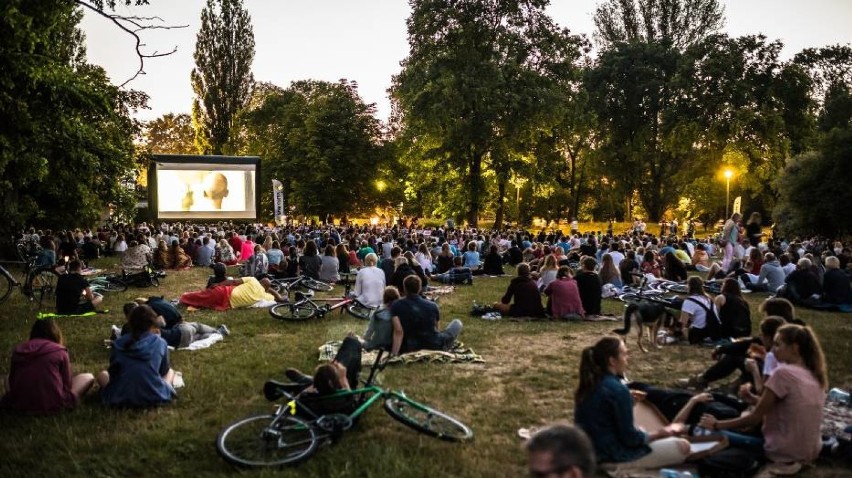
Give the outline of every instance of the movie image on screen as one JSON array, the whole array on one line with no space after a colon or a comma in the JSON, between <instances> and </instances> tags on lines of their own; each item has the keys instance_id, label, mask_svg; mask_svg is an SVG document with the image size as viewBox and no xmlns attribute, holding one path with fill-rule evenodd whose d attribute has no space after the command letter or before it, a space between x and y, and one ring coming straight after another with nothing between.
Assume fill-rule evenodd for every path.
<instances>
[{"instance_id":1,"label":"movie image on screen","mask_svg":"<svg viewBox=\"0 0 852 478\"><path fill-rule=\"evenodd\" d=\"M157 217L161 219L255 219L256 215L256 164L240 164L236 161L245 158L233 158L235 163L227 164L227 158L217 157L217 163L188 162L187 157L181 157L181 162L157 161L154 177L156 182L156 201ZM204 160L202 155L198 160Z\"/></svg>"}]
</instances>

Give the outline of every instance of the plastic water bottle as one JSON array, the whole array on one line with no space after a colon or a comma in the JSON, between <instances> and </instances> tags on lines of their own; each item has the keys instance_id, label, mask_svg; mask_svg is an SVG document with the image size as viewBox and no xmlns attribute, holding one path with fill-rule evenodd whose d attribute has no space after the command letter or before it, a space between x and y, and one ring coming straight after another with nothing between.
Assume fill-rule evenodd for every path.
<instances>
[{"instance_id":1,"label":"plastic water bottle","mask_svg":"<svg viewBox=\"0 0 852 478\"><path fill-rule=\"evenodd\" d=\"M850 404L850 394L842 389L836 388L832 388L829 392L827 398L829 401L833 401L845 404Z\"/></svg>"},{"instance_id":2,"label":"plastic water bottle","mask_svg":"<svg viewBox=\"0 0 852 478\"><path fill-rule=\"evenodd\" d=\"M695 478L691 472L665 468L659 470L659 478Z\"/></svg>"}]
</instances>

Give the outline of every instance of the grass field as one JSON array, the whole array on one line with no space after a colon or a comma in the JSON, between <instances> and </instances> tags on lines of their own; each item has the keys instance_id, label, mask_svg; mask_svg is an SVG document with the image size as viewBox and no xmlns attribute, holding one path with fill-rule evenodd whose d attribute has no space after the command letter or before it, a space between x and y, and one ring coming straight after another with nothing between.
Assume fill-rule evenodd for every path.
<instances>
[{"instance_id":1,"label":"grass field","mask_svg":"<svg viewBox=\"0 0 852 478\"><path fill-rule=\"evenodd\" d=\"M404 390L410 396L458 418L474 429L474 441L463 444L446 443L417 433L395 422L376 406L336 444L320 449L309 461L292 469L242 470L230 466L217 455L214 442L222 428L241 417L271 411L273 406L262 397L261 386L267 378L282 378L284 367L293 366L310 372L317 363L317 347L327 340L342 338L349 331L362 332L366 324L347 315L332 314L322 319L299 324L272 320L266 310L202 311L186 313L184 318L214 326L227 323L232 335L211 348L192 352L172 352L173 368L182 372L187 384L174 404L146 411L112 410L100 406L97 393L90 394L78 409L57 416L36 418L0 415L0 477L218 476L240 474L249 476L370 477L421 477L425 476L496 477L525 475L525 458L516 429L572 418L572 392L576 384L579 351L616 327L614 322L591 323L487 321L466 315L474 300L484 304L502 296L509 278L482 279L440 299L443 321L459 317L466 323L461 339L485 358L486 364L417 364L389 367L380 375L383 386ZM109 352L103 345L111 324L121 323L121 304L137 296L162 295L172 299L184 291L204 286L209 270L197 268L186 272L170 272L158 289L133 289L106 297L105 305L113 312L93 317L60 319L75 372L96 372L107 367ZM709 360L709 350L678 345L644 354L634 348L631 335L630 379L664 385L704 369ZM848 389L852 383L852 361L849 356L852 333L852 317L801 310L798 315L818 331L827 355L831 384ZM35 313L18 292L0 308L0 376L9 372L9 356L15 344L27 338ZM822 462L805 476L849 476L850 470ZM623 304L605 299L604 312L620 315ZM761 295L748 296L755 319ZM96 266L110 269L110 260L101 260Z\"/></svg>"}]
</instances>

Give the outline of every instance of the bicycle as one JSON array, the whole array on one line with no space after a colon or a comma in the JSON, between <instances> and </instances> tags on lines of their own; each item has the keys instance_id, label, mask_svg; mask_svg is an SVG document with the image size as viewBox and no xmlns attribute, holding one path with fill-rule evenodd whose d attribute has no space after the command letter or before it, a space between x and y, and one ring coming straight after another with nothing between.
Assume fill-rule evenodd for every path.
<instances>
[{"instance_id":1,"label":"bicycle","mask_svg":"<svg viewBox=\"0 0 852 478\"><path fill-rule=\"evenodd\" d=\"M356 397L357 408L349 414L337 413L318 415L291 393L287 385L269 380L264 387L264 396L271 401L284 400L278 404L274 413L250 416L228 425L217 437L217 449L226 461L237 465L250 467L294 465L311 457L322 443L335 442L344 432L350 429L356 420L378 401L384 400L384 409L392 418L417 431L446 441L457 442L470 440L473 436L472 430L459 420L408 397L401 391L389 391L373 384L374 377L384 366L381 361L384 350L380 350L363 388L338 392L318 399L323 400L337 400ZM297 408L304 416L296 415Z\"/></svg>"},{"instance_id":2,"label":"bicycle","mask_svg":"<svg viewBox=\"0 0 852 478\"><path fill-rule=\"evenodd\" d=\"M11 295L14 288L19 287L22 293L32 302L41 306L45 298L51 299L55 294L57 280L59 275L52 266L35 266L38 259L38 252L28 248L24 245L18 244L18 254L23 258L24 270L24 277L23 282L19 282L12 273L0 265L0 281L5 282L0 287L0 304L6 301Z\"/></svg>"},{"instance_id":3,"label":"bicycle","mask_svg":"<svg viewBox=\"0 0 852 478\"><path fill-rule=\"evenodd\" d=\"M291 302L278 303L269 309L270 315L275 318L280 320L303 321L315 317L322 318L328 313L338 308L342 314L344 308L350 314L359 319L369 320L376 309L363 304L354 298L345 296L341 298L319 299L312 299L312 295L296 291L294 295L295 300ZM316 301L330 301L337 302L333 304L318 305Z\"/></svg>"},{"instance_id":4,"label":"bicycle","mask_svg":"<svg viewBox=\"0 0 852 478\"><path fill-rule=\"evenodd\" d=\"M88 279L92 292L102 293L103 292L122 292L127 290L128 286L121 277L116 274L107 274Z\"/></svg>"},{"instance_id":5,"label":"bicycle","mask_svg":"<svg viewBox=\"0 0 852 478\"><path fill-rule=\"evenodd\" d=\"M334 286L324 282L304 276L289 278L277 278L267 275L267 276L271 281L273 290L279 293L283 291L289 292L292 289L298 289L311 290L321 292L328 292L333 290Z\"/></svg>"}]
</instances>

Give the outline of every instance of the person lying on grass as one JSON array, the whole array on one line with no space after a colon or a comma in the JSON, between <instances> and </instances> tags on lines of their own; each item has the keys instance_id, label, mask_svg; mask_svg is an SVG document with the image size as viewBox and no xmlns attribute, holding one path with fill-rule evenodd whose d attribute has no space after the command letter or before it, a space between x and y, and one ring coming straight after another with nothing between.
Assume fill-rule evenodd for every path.
<instances>
[{"instance_id":1,"label":"person lying on grass","mask_svg":"<svg viewBox=\"0 0 852 478\"><path fill-rule=\"evenodd\" d=\"M198 291L193 291L182 294L179 302L184 305L199 308L208 308L221 311L231 308L266 307L272 305L276 302L287 302L272 286L271 280L264 278L259 280L253 277L246 277L235 279L229 279L225 276L227 267L222 263L217 263L213 265L214 276L208 284L208 288Z\"/></svg>"},{"instance_id":2,"label":"person lying on grass","mask_svg":"<svg viewBox=\"0 0 852 478\"><path fill-rule=\"evenodd\" d=\"M271 379L264 384L264 392L268 399L276 399L282 395L282 391L286 391L296 396L297 402L295 413L309 417L314 414L318 416L335 413L351 413L354 409L357 402L355 395L347 395L342 397L332 398L327 397L341 391L356 389L359 385L358 380L361 364L361 344L358 339L350 335L345 338L335 357L331 362L317 366L313 375L307 375L294 368L286 368L285 375L292 383L282 383Z\"/></svg>"},{"instance_id":3,"label":"person lying on grass","mask_svg":"<svg viewBox=\"0 0 852 478\"><path fill-rule=\"evenodd\" d=\"M224 336L231 334L229 330L224 324L216 328L197 322L188 322L184 321L181 313L176 307L162 297L151 297L147 299L141 298L123 305L123 312L128 319L131 312L140 305L145 304L152 308L157 314L157 323L160 335L170 347L179 348L187 347L193 342L206 339L216 332ZM122 327L120 336L130 332L130 326L129 322ZM119 338L114 336L113 340Z\"/></svg>"}]
</instances>

